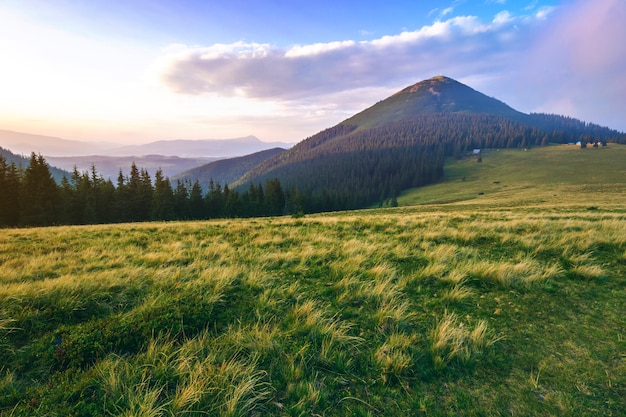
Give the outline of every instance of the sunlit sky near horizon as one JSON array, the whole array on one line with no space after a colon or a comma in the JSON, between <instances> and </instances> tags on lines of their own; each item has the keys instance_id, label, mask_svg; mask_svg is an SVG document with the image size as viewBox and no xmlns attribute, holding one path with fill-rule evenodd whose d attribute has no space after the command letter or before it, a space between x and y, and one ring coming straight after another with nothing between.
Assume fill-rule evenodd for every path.
<instances>
[{"instance_id":1,"label":"sunlit sky near horizon","mask_svg":"<svg viewBox=\"0 0 626 417\"><path fill-rule=\"evenodd\" d=\"M378 2L323 0L210 1L156 0L2 0L0 10L0 129L87 141L109 141L129 144L168 139L218 139L254 135L263 140L297 142L337 123L409 85L440 74L452 77L521 111L558 113L626 132L626 0L506 0L392 1Z\"/></svg>"}]
</instances>

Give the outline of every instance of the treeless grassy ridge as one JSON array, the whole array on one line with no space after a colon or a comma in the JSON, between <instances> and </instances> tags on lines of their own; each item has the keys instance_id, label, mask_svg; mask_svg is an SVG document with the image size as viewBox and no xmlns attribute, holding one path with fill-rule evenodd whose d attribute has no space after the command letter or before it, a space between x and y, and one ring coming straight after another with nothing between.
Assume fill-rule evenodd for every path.
<instances>
[{"instance_id":1,"label":"treeless grassy ridge","mask_svg":"<svg viewBox=\"0 0 626 417\"><path fill-rule=\"evenodd\" d=\"M282 218L2 230L0 237L0 408L1 416L86 415L166 416L191 414L225 416L262 415L387 415L541 415L626 415L626 199L623 191L580 194L556 186L559 204L548 198L556 191L522 189L513 200L486 193L468 202ZM467 168L465 184L482 180ZM623 187L618 180L608 187Z\"/></svg>"}]
</instances>

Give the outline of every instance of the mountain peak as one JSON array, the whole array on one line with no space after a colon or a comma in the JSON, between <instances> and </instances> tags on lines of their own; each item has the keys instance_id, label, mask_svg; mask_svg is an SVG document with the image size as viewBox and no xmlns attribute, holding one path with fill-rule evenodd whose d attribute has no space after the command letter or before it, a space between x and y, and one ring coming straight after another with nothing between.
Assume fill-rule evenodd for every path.
<instances>
[{"instance_id":1,"label":"mountain peak","mask_svg":"<svg viewBox=\"0 0 626 417\"><path fill-rule=\"evenodd\" d=\"M413 117L421 114L448 113L484 113L519 119L523 115L500 101L485 95L451 78L442 75L438 75L429 79L416 83L401 90L384 100L343 122L365 128L381 125L390 122Z\"/></svg>"},{"instance_id":2,"label":"mountain peak","mask_svg":"<svg viewBox=\"0 0 626 417\"><path fill-rule=\"evenodd\" d=\"M395 94L404 94L408 93L410 94L424 92L428 92L436 97L440 95L439 89L444 88L448 85L463 85L455 80L451 78L441 75L437 75L429 79L421 81L406 88Z\"/></svg>"},{"instance_id":3,"label":"mountain peak","mask_svg":"<svg viewBox=\"0 0 626 417\"><path fill-rule=\"evenodd\" d=\"M411 86L406 88L411 89L415 88L418 89L427 86L436 86L444 84L449 84L453 83L460 84L459 82L451 78L442 75L438 75L429 79L421 81Z\"/></svg>"},{"instance_id":4,"label":"mountain peak","mask_svg":"<svg viewBox=\"0 0 626 417\"><path fill-rule=\"evenodd\" d=\"M456 81L452 79L443 75L437 75L426 81L436 81L443 82Z\"/></svg>"}]
</instances>

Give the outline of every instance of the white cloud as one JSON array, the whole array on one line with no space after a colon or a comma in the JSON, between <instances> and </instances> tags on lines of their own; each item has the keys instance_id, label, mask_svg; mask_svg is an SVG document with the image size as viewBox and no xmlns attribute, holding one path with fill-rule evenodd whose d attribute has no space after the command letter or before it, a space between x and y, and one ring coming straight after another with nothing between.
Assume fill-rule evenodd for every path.
<instances>
[{"instance_id":1,"label":"white cloud","mask_svg":"<svg viewBox=\"0 0 626 417\"><path fill-rule=\"evenodd\" d=\"M294 46L290 48L285 52L284 56L287 58L292 58L317 55L354 46L355 42L351 40L346 41L339 41L327 43L318 43L310 45L300 46L301 45Z\"/></svg>"},{"instance_id":2,"label":"white cloud","mask_svg":"<svg viewBox=\"0 0 626 417\"><path fill-rule=\"evenodd\" d=\"M493 20L493 24L500 25L507 24L515 20L515 18L507 11L503 11L496 14L496 15Z\"/></svg>"},{"instance_id":3,"label":"white cloud","mask_svg":"<svg viewBox=\"0 0 626 417\"><path fill-rule=\"evenodd\" d=\"M442 17L444 17L449 14L453 12L454 10L454 8L452 7L446 7L448 8L443 9L440 14L439 16Z\"/></svg>"},{"instance_id":4,"label":"white cloud","mask_svg":"<svg viewBox=\"0 0 626 417\"><path fill-rule=\"evenodd\" d=\"M384 36L374 40L357 42L352 40L294 46L286 49L264 44L249 44L241 42L230 45L214 45L207 47L176 47L173 52L164 55L159 64L161 79L171 90L188 94L215 94L229 96L238 95L251 98L290 100L317 96L364 87L395 85L439 73L468 75L499 65L493 61L499 59L503 51L517 47L515 36L500 36L512 30L515 19L507 11L497 15L492 22L485 23L474 16L458 16L426 26L414 31L406 31L396 35Z\"/></svg>"},{"instance_id":5,"label":"white cloud","mask_svg":"<svg viewBox=\"0 0 626 417\"><path fill-rule=\"evenodd\" d=\"M527 11L534 9L537 5L539 0L534 0L523 9Z\"/></svg>"},{"instance_id":6,"label":"white cloud","mask_svg":"<svg viewBox=\"0 0 626 417\"><path fill-rule=\"evenodd\" d=\"M535 17L540 20L544 20L548 18L548 17L556 8L552 6L545 6L538 9L535 14Z\"/></svg>"}]
</instances>

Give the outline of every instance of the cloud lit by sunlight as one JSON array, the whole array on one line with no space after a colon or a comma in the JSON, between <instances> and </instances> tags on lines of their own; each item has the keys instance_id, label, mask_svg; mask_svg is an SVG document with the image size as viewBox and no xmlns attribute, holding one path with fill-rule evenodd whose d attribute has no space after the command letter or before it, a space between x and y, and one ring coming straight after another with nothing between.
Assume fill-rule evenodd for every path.
<instances>
[{"instance_id":1,"label":"cloud lit by sunlight","mask_svg":"<svg viewBox=\"0 0 626 417\"><path fill-rule=\"evenodd\" d=\"M0 66L0 128L86 140L143 141L178 138L192 139L237 137L253 134L265 140L298 141L338 122L411 84L440 73L457 79L524 112L537 111L565 114L626 131L623 110L626 106L626 41L626 4L623 0L573 1L550 7L535 1L514 13L507 2L492 0L486 4L498 4L500 10L486 17L456 14L463 4L457 1L428 13L432 22L417 29L384 34L368 40L346 39L278 46L268 40L225 43L185 44L176 39L169 45L150 44L112 37L94 38L51 22L47 25L0 7L0 54L6 58Z\"/></svg>"},{"instance_id":2,"label":"cloud lit by sunlight","mask_svg":"<svg viewBox=\"0 0 626 417\"><path fill-rule=\"evenodd\" d=\"M238 43L230 45L216 45L205 47L190 47L162 57L159 65L161 69L163 82L175 92L190 94L213 93L227 95L241 94L251 98L293 99L322 95L334 92L379 85L386 86L418 81L420 76L425 77L440 73L470 75L477 70L475 57L466 51L481 51L481 60L487 62L496 58L503 48L518 47L512 38L508 44L502 44L497 35L512 31L513 25L517 20L508 13L499 13L492 22L485 23L473 16L460 16L437 22L414 31L408 31L395 35L387 35L374 40L357 42L350 40L282 48L263 45L262 53L258 53L259 45Z\"/></svg>"}]
</instances>

